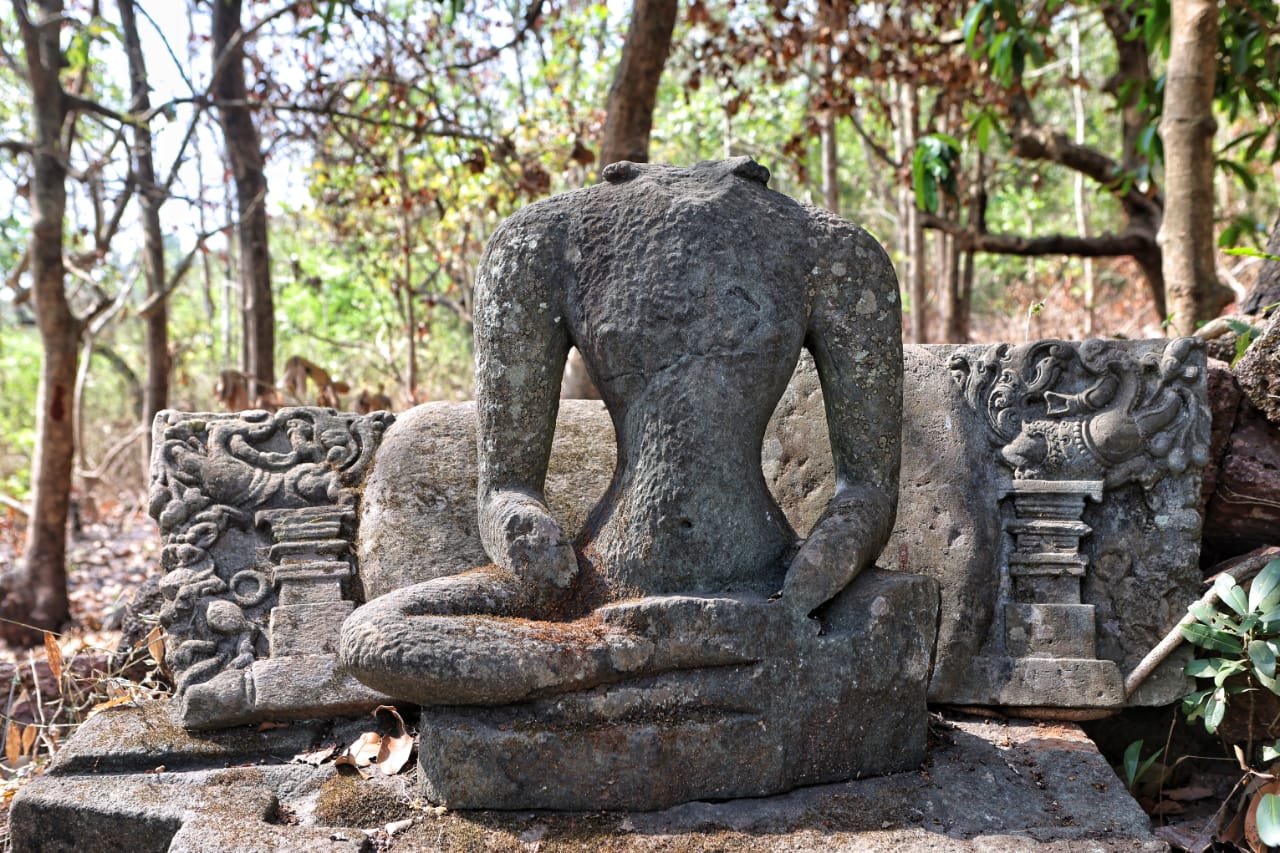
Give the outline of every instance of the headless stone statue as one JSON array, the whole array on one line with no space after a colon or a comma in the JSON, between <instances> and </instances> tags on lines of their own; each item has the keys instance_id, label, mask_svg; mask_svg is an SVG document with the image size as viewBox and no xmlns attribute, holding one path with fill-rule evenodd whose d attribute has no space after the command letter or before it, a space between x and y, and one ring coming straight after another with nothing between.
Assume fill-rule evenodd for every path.
<instances>
[{"instance_id":1,"label":"headless stone statue","mask_svg":"<svg viewBox=\"0 0 1280 853\"><path fill-rule=\"evenodd\" d=\"M423 780L430 798L460 807L646 808L695 797L768 793L807 782L905 768L923 757L925 679L936 611L936 589L924 578L875 572L849 587L881 550L891 531L898 489L902 361L896 279L882 248L860 227L767 189L768 171L746 157L682 168L621 162L605 169L603 184L534 203L507 221L489 243L474 290L480 535L492 565L393 591L360 607L344 624L341 657L346 669L371 687L427 707L455 706L424 717ZM766 487L760 464L763 431L804 347L812 353L824 391L837 483L836 495L806 541L801 544ZM576 344L614 422L619 454L612 482L574 543L567 540L542 496L566 354ZM908 710L866 740L872 720L856 706L887 702ZM522 748L557 781L553 792L513 767ZM484 730L502 768L474 765L477 731ZM515 717L540 729L518 745L508 735ZM618 768L638 762L637 749L649 755L625 783L618 787ZM682 781L653 786L665 763ZM611 730L609 745L587 733Z\"/></svg>"}]
</instances>

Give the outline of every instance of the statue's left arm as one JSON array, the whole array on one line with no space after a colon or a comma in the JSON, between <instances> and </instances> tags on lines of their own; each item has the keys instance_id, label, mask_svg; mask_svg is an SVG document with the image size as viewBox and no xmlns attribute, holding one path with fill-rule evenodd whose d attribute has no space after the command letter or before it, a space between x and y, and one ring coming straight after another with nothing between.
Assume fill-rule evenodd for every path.
<instances>
[{"instance_id":1,"label":"statue's left arm","mask_svg":"<svg viewBox=\"0 0 1280 853\"><path fill-rule=\"evenodd\" d=\"M836 595L879 555L893 530L898 494L903 369L900 307L896 275L881 245L864 230L823 213L817 213L815 226L826 233L828 250L819 257L810 278L817 290L805 342L814 358L823 392L836 480L835 494L787 570L781 600L797 614L806 615Z\"/></svg>"}]
</instances>

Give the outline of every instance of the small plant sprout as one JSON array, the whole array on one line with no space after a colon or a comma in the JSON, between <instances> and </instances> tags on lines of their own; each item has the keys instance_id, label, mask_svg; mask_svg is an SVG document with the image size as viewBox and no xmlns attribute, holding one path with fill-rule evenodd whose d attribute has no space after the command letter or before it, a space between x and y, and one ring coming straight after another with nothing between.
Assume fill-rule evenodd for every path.
<instances>
[{"instance_id":1,"label":"small plant sprout","mask_svg":"<svg viewBox=\"0 0 1280 853\"><path fill-rule=\"evenodd\" d=\"M1185 673L1196 678L1213 682L1183 698L1182 709L1188 720L1202 719L1207 730L1213 734L1222 721L1230 696L1261 686L1280 696L1276 669L1280 651L1280 557L1268 563L1253 580L1247 592L1229 575L1220 575L1213 588L1225 609L1201 601L1188 608L1195 621L1179 628L1184 638L1213 656L1195 658L1186 665Z\"/></svg>"},{"instance_id":2,"label":"small plant sprout","mask_svg":"<svg viewBox=\"0 0 1280 853\"><path fill-rule=\"evenodd\" d=\"M1129 744L1123 756L1123 771L1125 784L1130 793L1135 793L1137 785L1164 751L1163 747L1145 759L1141 759L1141 752L1145 740L1139 739Z\"/></svg>"}]
</instances>

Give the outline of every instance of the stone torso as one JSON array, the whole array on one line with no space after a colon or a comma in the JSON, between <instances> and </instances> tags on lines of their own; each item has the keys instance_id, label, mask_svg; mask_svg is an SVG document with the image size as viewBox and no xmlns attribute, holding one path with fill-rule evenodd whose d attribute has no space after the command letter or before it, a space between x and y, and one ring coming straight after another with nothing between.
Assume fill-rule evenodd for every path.
<instances>
[{"instance_id":1,"label":"stone torso","mask_svg":"<svg viewBox=\"0 0 1280 853\"><path fill-rule=\"evenodd\" d=\"M582 198L567 223L563 252L572 273L564 294L569 333L579 347L615 423L620 459L611 487L590 520L577 548L603 577L613 597L684 592L752 592L766 595L779 589L796 537L767 489L760 467L760 446L769 415L785 387L804 341L813 294L806 278L811 227L806 209L746 178L729 173L713 176L643 171L638 177L607 184ZM636 287L636 271L642 271L648 286ZM670 235L659 243L648 235Z\"/></svg>"}]
</instances>

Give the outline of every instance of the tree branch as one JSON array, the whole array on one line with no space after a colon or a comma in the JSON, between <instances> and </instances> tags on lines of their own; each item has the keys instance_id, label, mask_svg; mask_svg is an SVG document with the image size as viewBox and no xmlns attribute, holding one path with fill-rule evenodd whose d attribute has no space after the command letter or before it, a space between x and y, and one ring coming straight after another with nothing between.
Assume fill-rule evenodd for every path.
<instances>
[{"instance_id":1,"label":"tree branch","mask_svg":"<svg viewBox=\"0 0 1280 853\"><path fill-rule=\"evenodd\" d=\"M997 234L975 231L960 224L922 211L920 215L923 227L951 234L960 242L961 249L992 254L1023 256L1068 255L1083 257L1120 257L1137 255L1156 246L1152 235L1132 230L1116 234L1108 234L1086 237L1059 234L1036 237L1008 234Z\"/></svg>"},{"instance_id":2,"label":"tree branch","mask_svg":"<svg viewBox=\"0 0 1280 853\"><path fill-rule=\"evenodd\" d=\"M84 112L103 116L121 124L132 124L127 116L112 109L96 101L68 92L64 92L63 96L67 112Z\"/></svg>"},{"instance_id":3,"label":"tree branch","mask_svg":"<svg viewBox=\"0 0 1280 853\"><path fill-rule=\"evenodd\" d=\"M1025 159L1053 162L1080 173L1113 192L1125 207L1149 210L1159 205L1131 184L1120 193L1124 171L1121 164L1095 149L1077 143L1062 131L1025 122L1021 122L1011 130L1012 154Z\"/></svg>"},{"instance_id":4,"label":"tree branch","mask_svg":"<svg viewBox=\"0 0 1280 853\"><path fill-rule=\"evenodd\" d=\"M446 70L469 70L488 62L497 57L504 51L513 47L520 43L537 23L543 7L543 0L535 0L531 5L524 18L522 23L513 36L505 45L493 46L474 59L446 66Z\"/></svg>"}]
</instances>

